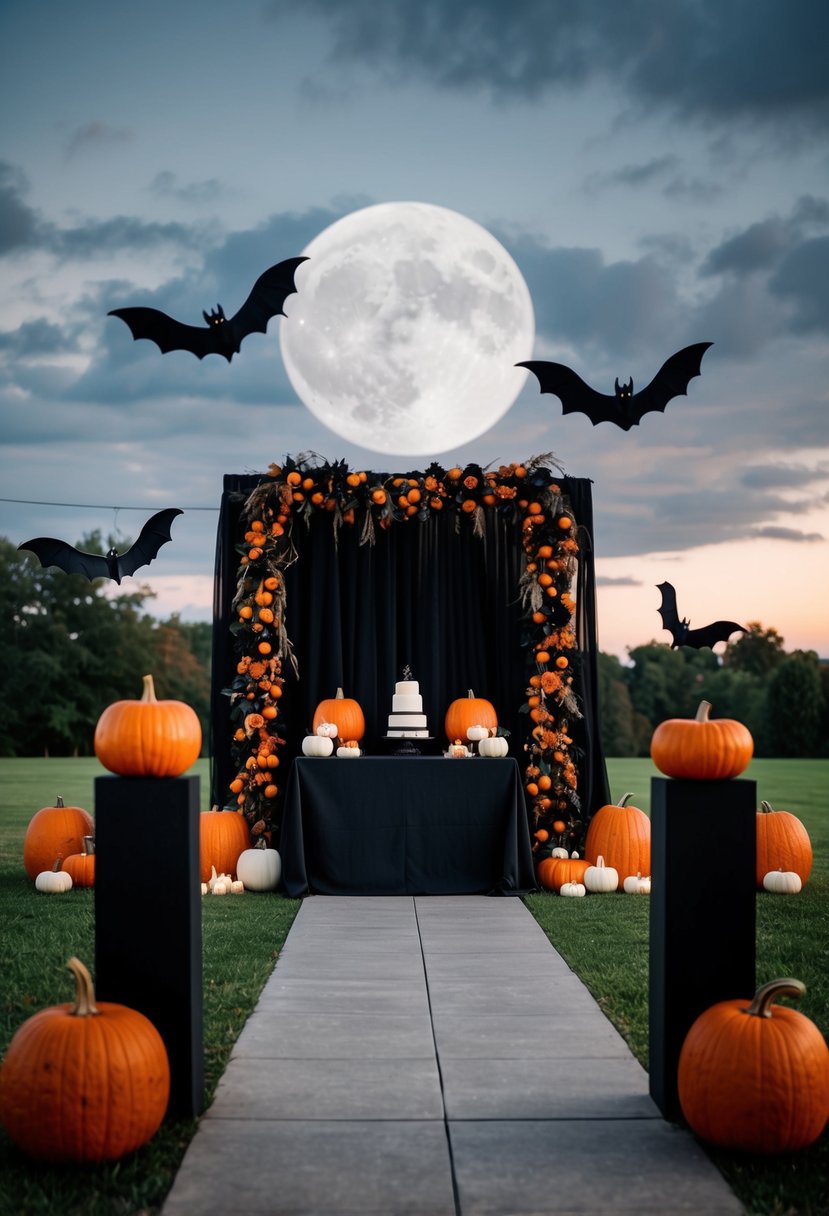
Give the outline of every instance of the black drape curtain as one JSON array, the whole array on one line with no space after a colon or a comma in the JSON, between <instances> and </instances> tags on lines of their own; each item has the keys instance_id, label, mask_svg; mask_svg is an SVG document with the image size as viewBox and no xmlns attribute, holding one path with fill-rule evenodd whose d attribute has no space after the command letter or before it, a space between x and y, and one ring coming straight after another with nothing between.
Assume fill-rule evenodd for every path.
<instances>
[{"instance_id":1,"label":"black drape curtain","mask_svg":"<svg viewBox=\"0 0 829 1216\"><path fill-rule=\"evenodd\" d=\"M375 532L375 543L360 544L360 521L335 531L327 512L316 512L308 523L294 519L292 537L299 557L285 572L287 607L284 623L298 662L298 676L284 663L284 733L288 744L286 761L298 752L319 700L334 696L338 687L361 704L366 718L365 750L381 753L394 686L407 664L419 682L431 735L443 740L443 722L449 703L469 691L494 703L500 724L510 730L510 749L523 767L528 721L519 711L533 666L522 638L522 611L517 589L524 562L520 521L487 510L485 535L475 536L469 521L450 510L430 513L428 521L409 520ZM580 796L586 816L610 799L598 725L596 621L591 482L586 479L558 478L581 528L576 623L579 658L579 693L585 717L569 724L578 755ZM213 804L225 805L230 772L228 698L221 693L231 680L235 664L230 612L238 571L238 521L244 502L261 479L259 475L226 475L218 529L214 607L211 747Z\"/></svg>"}]
</instances>

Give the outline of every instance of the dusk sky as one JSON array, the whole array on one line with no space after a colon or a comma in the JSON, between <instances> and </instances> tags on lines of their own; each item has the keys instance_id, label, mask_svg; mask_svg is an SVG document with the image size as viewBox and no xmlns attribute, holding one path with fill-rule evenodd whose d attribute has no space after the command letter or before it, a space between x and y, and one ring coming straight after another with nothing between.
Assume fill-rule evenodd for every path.
<instances>
[{"instance_id":1,"label":"dusk sky","mask_svg":"<svg viewBox=\"0 0 829 1216\"><path fill-rule=\"evenodd\" d=\"M693 627L721 617L778 628L787 646L829 654L829 6L817 0L356 0L113 3L6 0L0 8L0 255L4 288L0 301L1 533L15 543L44 534L75 542L94 529L133 538L152 511L180 506L172 540L140 577L157 591L152 613L210 620L216 523L223 474L262 470L302 451L387 471L470 461L497 465L551 451L568 474L593 479L600 647L624 658L628 646L669 638L660 625L656 583L670 580ZM429 203L457 211L487 229L511 254L528 285L535 314L534 358L565 362L606 393L617 377L643 388L669 354L690 343L713 342L687 392L628 432L570 414L530 376L514 407L487 432L463 445L397 460L342 439L313 417L292 389L280 356L279 320L247 339L232 364L135 342L109 309L148 303L194 325L218 301L234 312L262 269L300 252L331 223L360 208L393 200Z\"/></svg>"}]
</instances>

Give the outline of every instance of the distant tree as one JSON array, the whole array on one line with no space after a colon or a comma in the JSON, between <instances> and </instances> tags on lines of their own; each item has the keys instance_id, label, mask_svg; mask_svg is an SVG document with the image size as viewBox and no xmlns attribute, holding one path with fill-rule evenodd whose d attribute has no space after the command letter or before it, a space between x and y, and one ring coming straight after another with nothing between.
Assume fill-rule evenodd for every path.
<instances>
[{"instance_id":1,"label":"distant tree","mask_svg":"<svg viewBox=\"0 0 829 1216\"><path fill-rule=\"evenodd\" d=\"M702 695L702 689L706 675L718 669L719 661L710 649L698 650L683 648L672 649L669 645L652 642L629 651L633 666L624 671L634 708L647 719L651 729L667 718L693 716Z\"/></svg>"},{"instance_id":2,"label":"distant tree","mask_svg":"<svg viewBox=\"0 0 829 1216\"><path fill-rule=\"evenodd\" d=\"M599 708L601 734L604 754L608 756L634 756L647 754L650 733L648 721L635 710L625 678L625 669L616 656L600 652L598 656Z\"/></svg>"},{"instance_id":3,"label":"distant tree","mask_svg":"<svg viewBox=\"0 0 829 1216\"><path fill-rule=\"evenodd\" d=\"M813 652L796 651L787 657L774 671L769 684L767 706L767 730L771 738L771 754L778 756L816 756L819 752L819 725L824 713L823 687L819 670L818 656Z\"/></svg>"},{"instance_id":4,"label":"distant tree","mask_svg":"<svg viewBox=\"0 0 829 1216\"><path fill-rule=\"evenodd\" d=\"M766 677L786 659L783 637L773 628L766 628L758 621L748 623L747 631L736 642L728 644L723 659L724 666L736 670L747 672L759 677Z\"/></svg>"}]
</instances>

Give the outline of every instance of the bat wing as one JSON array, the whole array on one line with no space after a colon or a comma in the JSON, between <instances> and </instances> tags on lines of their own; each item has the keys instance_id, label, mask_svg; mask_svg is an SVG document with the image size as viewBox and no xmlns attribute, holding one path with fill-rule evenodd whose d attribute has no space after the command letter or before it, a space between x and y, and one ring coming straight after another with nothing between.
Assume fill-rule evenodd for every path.
<instances>
[{"instance_id":1,"label":"bat wing","mask_svg":"<svg viewBox=\"0 0 829 1216\"><path fill-rule=\"evenodd\" d=\"M183 324L159 310L145 307L127 307L110 311L108 315L119 317L128 325L134 339L148 339L156 343L163 354L177 349L190 351L200 359L211 353L223 354L229 361L231 356L226 351L224 337L220 332L225 326L200 327Z\"/></svg>"},{"instance_id":2,"label":"bat wing","mask_svg":"<svg viewBox=\"0 0 829 1216\"><path fill-rule=\"evenodd\" d=\"M308 259L304 257L296 257L279 262L261 274L254 284L246 301L228 323L232 330L236 352L245 337L254 332L266 333L269 321L276 315L284 315L283 305L287 296L296 291L295 274L298 266Z\"/></svg>"},{"instance_id":3,"label":"bat wing","mask_svg":"<svg viewBox=\"0 0 829 1216\"><path fill-rule=\"evenodd\" d=\"M675 588L668 581L656 586L661 592L661 603L658 611L662 619L664 628L671 633L673 640L673 646L683 644L682 639L685 630L679 616L677 605Z\"/></svg>"},{"instance_id":4,"label":"bat wing","mask_svg":"<svg viewBox=\"0 0 829 1216\"><path fill-rule=\"evenodd\" d=\"M100 577L109 578L110 572L107 560L104 556L86 553L61 540L47 537L38 537L19 545L17 549L29 551L35 554L44 568L55 566L68 573L79 573L90 581Z\"/></svg>"},{"instance_id":5,"label":"bat wing","mask_svg":"<svg viewBox=\"0 0 829 1216\"><path fill-rule=\"evenodd\" d=\"M734 632L746 632L744 627L734 622L720 620L699 629L689 630L682 644L694 648L713 647L718 641L727 641Z\"/></svg>"},{"instance_id":6,"label":"bat wing","mask_svg":"<svg viewBox=\"0 0 829 1216\"><path fill-rule=\"evenodd\" d=\"M122 555L118 555L117 563L120 577L132 575L136 570L149 563L157 556L161 546L171 540L171 527L173 519L183 513L179 508L161 510L147 520L134 544Z\"/></svg>"},{"instance_id":7,"label":"bat wing","mask_svg":"<svg viewBox=\"0 0 829 1216\"><path fill-rule=\"evenodd\" d=\"M680 350L667 359L650 383L638 393L634 393L627 402L623 403L631 420L629 425L636 425L645 413L656 411L662 412L670 400L677 396L687 394L688 385L691 379L701 374L701 359L712 343L705 342L691 345Z\"/></svg>"},{"instance_id":8,"label":"bat wing","mask_svg":"<svg viewBox=\"0 0 829 1216\"><path fill-rule=\"evenodd\" d=\"M528 368L538 379L541 392L558 396L561 401L564 415L579 412L584 413L594 425L602 421L611 421L619 423L619 403L615 395L602 394L593 389L572 369L559 363L540 361L527 361L515 365Z\"/></svg>"}]
</instances>

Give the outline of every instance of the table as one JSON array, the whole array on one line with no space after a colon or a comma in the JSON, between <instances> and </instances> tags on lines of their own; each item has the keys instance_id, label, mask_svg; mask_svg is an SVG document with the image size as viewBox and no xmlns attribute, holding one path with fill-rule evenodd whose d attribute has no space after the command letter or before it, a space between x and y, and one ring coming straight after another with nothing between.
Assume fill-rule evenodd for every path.
<instances>
[{"instance_id":1,"label":"table","mask_svg":"<svg viewBox=\"0 0 829 1216\"><path fill-rule=\"evenodd\" d=\"M536 887L527 819L519 768L515 758L450 760L440 757L295 758L289 778L280 841L285 891L292 897L307 895L485 894L518 895Z\"/></svg>"}]
</instances>

